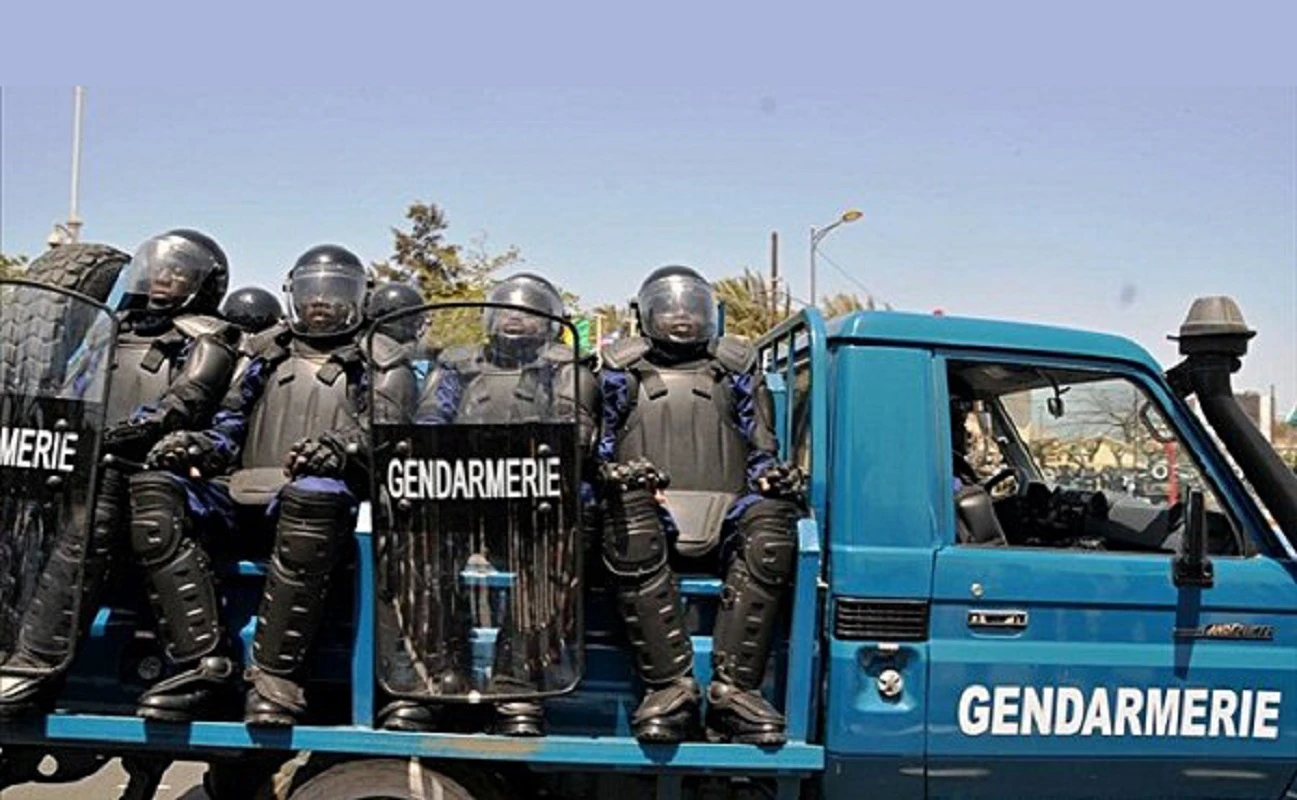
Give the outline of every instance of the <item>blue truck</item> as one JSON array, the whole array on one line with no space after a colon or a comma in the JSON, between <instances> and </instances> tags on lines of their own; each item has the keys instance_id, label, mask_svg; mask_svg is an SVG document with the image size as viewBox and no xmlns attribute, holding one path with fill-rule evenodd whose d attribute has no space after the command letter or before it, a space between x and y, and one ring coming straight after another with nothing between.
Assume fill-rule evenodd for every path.
<instances>
[{"instance_id":1,"label":"blue truck","mask_svg":"<svg viewBox=\"0 0 1297 800\"><path fill-rule=\"evenodd\" d=\"M162 665L144 604L130 581L96 615L53 715L6 725L0 738L0 786L79 779L119 756L132 776L124 797L151 797L162 769L174 760L208 762L207 789L214 798L551 798L1162 797L1297 797L1297 481L1234 402L1230 380L1253 335L1227 297L1196 300L1177 337L1184 360L1165 373L1147 351L1125 338L1046 326L891 312L859 312L828 321L808 308L757 342L776 404L781 451L809 474L809 514L799 522L796 583L764 692L787 714L789 741L777 748L730 744L640 745L629 732L637 691L608 588L591 573L585 591L585 670L576 689L548 702L549 736L520 740L477 733L406 733L376 729L374 556L371 532L361 524L329 618L337 621L317 645L309 674L314 716L292 729L251 729L234 718L180 725L152 723L132 716L137 695ZM248 556L222 565L228 623L250 647L265 560ZM684 575L698 677L710 674L710 624L721 588L714 575ZM1116 475L1102 484L1068 485L1067 475Z\"/></svg>"}]
</instances>

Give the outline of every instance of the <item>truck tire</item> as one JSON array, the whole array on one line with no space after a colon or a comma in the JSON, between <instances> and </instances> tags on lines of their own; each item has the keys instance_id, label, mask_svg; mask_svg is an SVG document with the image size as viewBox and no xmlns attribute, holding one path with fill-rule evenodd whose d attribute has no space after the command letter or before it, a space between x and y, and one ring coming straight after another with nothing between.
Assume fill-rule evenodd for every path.
<instances>
[{"instance_id":1,"label":"truck tire","mask_svg":"<svg viewBox=\"0 0 1297 800\"><path fill-rule=\"evenodd\" d=\"M0 344L8 374L36 376L33 370L40 369L55 371L44 378L56 383L63 377L58 373L66 366L95 315L68 298L28 288L16 288L11 299L15 305L0 326ZM48 251L32 262L22 276L26 280L43 283L78 292L101 302L107 299L122 268L130 259L126 253L106 245L90 244L69 244ZM68 313L74 307L86 313Z\"/></svg>"},{"instance_id":2,"label":"truck tire","mask_svg":"<svg viewBox=\"0 0 1297 800\"><path fill-rule=\"evenodd\" d=\"M422 765L417 760L371 759L344 763L331 767L312 778L290 795L290 800L414 800L424 798L442 798L446 800L480 800L458 783Z\"/></svg>"}]
</instances>

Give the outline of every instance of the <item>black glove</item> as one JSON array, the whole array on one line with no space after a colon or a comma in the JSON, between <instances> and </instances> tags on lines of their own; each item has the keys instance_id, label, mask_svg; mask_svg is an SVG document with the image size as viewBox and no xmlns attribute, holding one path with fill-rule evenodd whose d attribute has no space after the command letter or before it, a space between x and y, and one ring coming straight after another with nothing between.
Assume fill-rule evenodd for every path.
<instances>
[{"instance_id":1,"label":"black glove","mask_svg":"<svg viewBox=\"0 0 1297 800\"><path fill-rule=\"evenodd\" d=\"M325 477L342 477L345 471L347 462L347 448L328 434L319 437L303 439L294 444L286 456L285 470L292 477L310 476Z\"/></svg>"},{"instance_id":2,"label":"black glove","mask_svg":"<svg viewBox=\"0 0 1297 800\"><path fill-rule=\"evenodd\" d=\"M162 433L160 421L149 419L124 421L111 426L104 432L103 448L106 453L133 461L143 461Z\"/></svg>"},{"instance_id":3,"label":"black glove","mask_svg":"<svg viewBox=\"0 0 1297 800\"><path fill-rule=\"evenodd\" d=\"M186 477L210 477L224 473L229 465L228 456L219 449L215 440L202 432L178 431L165 436L149 451L144 464L151 469L164 469ZM192 475L196 469L199 475Z\"/></svg>"},{"instance_id":4,"label":"black glove","mask_svg":"<svg viewBox=\"0 0 1297 800\"><path fill-rule=\"evenodd\" d=\"M622 493L636 489L646 489L652 492L667 488L670 482L670 476L646 459L640 458L627 463L605 463L600 466L599 475L601 483L608 489Z\"/></svg>"},{"instance_id":5,"label":"black glove","mask_svg":"<svg viewBox=\"0 0 1297 800\"><path fill-rule=\"evenodd\" d=\"M789 464L773 464L754 478L753 483L755 489L766 498L805 502L806 476L802 470Z\"/></svg>"}]
</instances>

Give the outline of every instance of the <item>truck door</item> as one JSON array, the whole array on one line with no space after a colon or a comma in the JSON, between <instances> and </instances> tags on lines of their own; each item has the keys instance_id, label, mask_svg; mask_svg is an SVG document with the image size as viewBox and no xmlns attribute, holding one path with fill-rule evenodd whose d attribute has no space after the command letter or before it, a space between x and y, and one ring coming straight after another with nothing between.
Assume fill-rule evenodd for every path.
<instances>
[{"instance_id":1,"label":"truck door","mask_svg":"<svg viewBox=\"0 0 1297 800\"><path fill-rule=\"evenodd\" d=\"M946 393L939 403L948 415L955 466L947 473L952 498L970 468L990 490L999 530L970 535L953 501L943 505L945 541L936 554L930 627L927 785L930 796L1279 797L1297 770L1297 567L1217 451L1211 451L1207 432L1150 377L1115 366L952 359L945 365ZM1215 584L1208 588L1176 587L1171 575L1187 490L1204 492Z\"/></svg>"}]
</instances>

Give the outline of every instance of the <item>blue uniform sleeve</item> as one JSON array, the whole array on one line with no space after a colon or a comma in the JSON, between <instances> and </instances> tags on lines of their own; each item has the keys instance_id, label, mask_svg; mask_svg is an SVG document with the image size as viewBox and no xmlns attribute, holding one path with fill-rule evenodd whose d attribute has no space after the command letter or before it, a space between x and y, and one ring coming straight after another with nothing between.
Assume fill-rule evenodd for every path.
<instances>
[{"instance_id":1,"label":"blue uniform sleeve","mask_svg":"<svg viewBox=\"0 0 1297 800\"><path fill-rule=\"evenodd\" d=\"M461 373L451 365L442 365L434 375L433 383L425 393L420 403L416 416L416 423L422 425L447 425L453 423L462 399L463 389Z\"/></svg>"},{"instance_id":2,"label":"blue uniform sleeve","mask_svg":"<svg viewBox=\"0 0 1297 800\"><path fill-rule=\"evenodd\" d=\"M596 462L600 464L611 463L615 460L617 438L629 412L630 390L629 378L625 371L605 367L599 374L599 386L601 397L601 410L602 424L596 450Z\"/></svg>"},{"instance_id":3,"label":"blue uniform sleeve","mask_svg":"<svg viewBox=\"0 0 1297 800\"><path fill-rule=\"evenodd\" d=\"M748 447L746 477L749 484L769 468L777 464L776 452L765 443L774 441L773 431L757 430L768 414L757 414L757 376L752 373L731 376L733 394L735 399L734 410L735 421Z\"/></svg>"}]
</instances>

